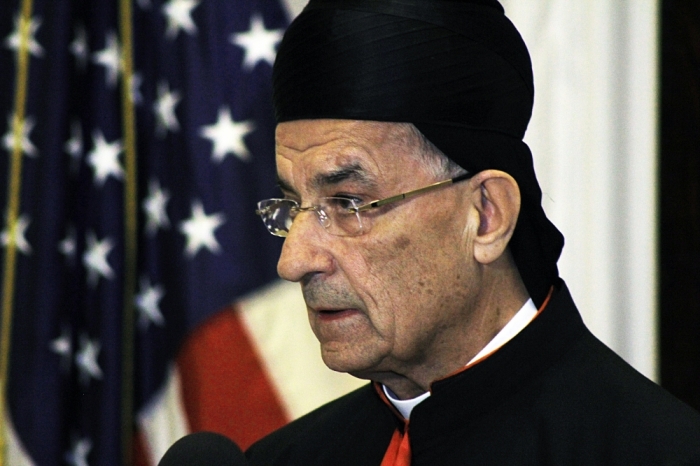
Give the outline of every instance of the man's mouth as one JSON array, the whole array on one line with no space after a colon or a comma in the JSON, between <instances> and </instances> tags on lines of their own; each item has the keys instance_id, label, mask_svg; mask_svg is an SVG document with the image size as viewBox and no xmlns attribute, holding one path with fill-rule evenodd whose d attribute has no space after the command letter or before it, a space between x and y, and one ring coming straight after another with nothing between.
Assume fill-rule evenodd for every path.
<instances>
[{"instance_id":1,"label":"man's mouth","mask_svg":"<svg viewBox=\"0 0 700 466\"><path fill-rule=\"evenodd\" d=\"M343 318L355 313L360 312L356 309L349 308L351 309L329 309L319 310L318 313L319 317L323 320L334 320Z\"/></svg>"}]
</instances>

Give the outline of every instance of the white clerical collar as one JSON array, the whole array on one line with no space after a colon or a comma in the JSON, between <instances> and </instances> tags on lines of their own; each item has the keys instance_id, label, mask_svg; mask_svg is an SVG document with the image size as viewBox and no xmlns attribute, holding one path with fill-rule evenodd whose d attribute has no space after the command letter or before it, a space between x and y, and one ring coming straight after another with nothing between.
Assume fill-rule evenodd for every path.
<instances>
[{"instance_id":1,"label":"white clerical collar","mask_svg":"<svg viewBox=\"0 0 700 466\"><path fill-rule=\"evenodd\" d=\"M529 299L523 306L499 332L496 336L473 357L466 365L468 365L494 352L504 345L514 337L528 325L535 317L538 311L531 299ZM382 385L383 390L388 399L402 415L406 419L408 419L414 407L430 396L430 392L423 393L417 397L406 400L401 400L396 398L395 394L384 385Z\"/></svg>"}]
</instances>

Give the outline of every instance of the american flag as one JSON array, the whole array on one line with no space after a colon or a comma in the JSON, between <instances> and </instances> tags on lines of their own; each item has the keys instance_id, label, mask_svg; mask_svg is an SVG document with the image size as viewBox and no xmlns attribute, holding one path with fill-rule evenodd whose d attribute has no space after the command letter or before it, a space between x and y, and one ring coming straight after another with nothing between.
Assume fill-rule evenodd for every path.
<instances>
[{"instance_id":1,"label":"american flag","mask_svg":"<svg viewBox=\"0 0 700 466\"><path fill-rule=\"evenodd\" d=\"M144 453L161 436L161 444L171 442L167 432L144 433L157 400L167 395L164 385L179 357L182 379L201 368L200 393L184 392L184 398L195 399L207 390L234 390L237 403L249 404L245 389L269 405L269 422L255 431L249 419L228 420L246 426L244 444L286 420L288 413L274 403L275 389L262 393L253 379L223 383L180 349L188 344L199 351L226 350L246 347L249 336L227 308L243 295L273 281L281 242L266 233L254 210L256 201L276 194L274 170L274 124L271 105L270 74L276 48L288 18L277 0L33 0L4 0L0 7L0 125L6 126L0 141L0 204L4 212L2 235L3 325L2 357L7 361L2 374L6 423L2 437L12 451L3 456L7 465L19 460L42 465L122 464L129 461L149 465L159 458ZM246 364L258 365L255 350L239 357L236 352L215 359L224 372ZM196 402L188 409L185 429L208 427ZM222 342L206 332L225 328L233 332ZM210 346L184 342L194 334L210 338ZM171 430L176 423L171 419L163 424Z\"/></svg>"}]
</instances>

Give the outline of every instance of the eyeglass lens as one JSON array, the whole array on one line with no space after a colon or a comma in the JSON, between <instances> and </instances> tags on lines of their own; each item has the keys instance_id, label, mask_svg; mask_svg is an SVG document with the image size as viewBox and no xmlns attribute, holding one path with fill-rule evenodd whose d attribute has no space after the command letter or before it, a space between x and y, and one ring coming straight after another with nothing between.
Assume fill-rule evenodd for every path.
<instances>
[{"instance_id":1,"label":"eyeglass lens","mask_svg":"<svg viewBox=\"0 0 700 466\"><path fill-rule=\"evenodd\" d=\"M264 223L269 232L276 236L286 237L296 216L301 212L310 210L314 211L320 224L325 227L330 234L342 236L356 235L362 233L363 226L359 215L355 210L358 204L354 199L330 197L319 199L319 204L308 207L300 207L296 201L285 199L269 199L258 203L257 213L261 216Z\"/></svg>"}]
</instances>

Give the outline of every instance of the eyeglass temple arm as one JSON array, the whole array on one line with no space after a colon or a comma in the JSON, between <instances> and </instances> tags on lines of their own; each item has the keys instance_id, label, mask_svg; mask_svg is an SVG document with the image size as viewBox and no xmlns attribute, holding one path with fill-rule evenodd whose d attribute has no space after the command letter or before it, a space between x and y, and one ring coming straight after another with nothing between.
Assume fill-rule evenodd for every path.
<instances>
[{"instance_id":1,"label":"eyeglass temple arm","mask_svg":"<svg viewBox=\"0 0 700 466\"><path fill-rule=\"evenodd\" d=\"M465 173L454 178L434 183L428 186L380 200L376 200L358 207L356 212L362 212L404 199L433 190L443 186L455 183L471 178L472 174L470 173Z\"/></svg>"}]
</instances>

